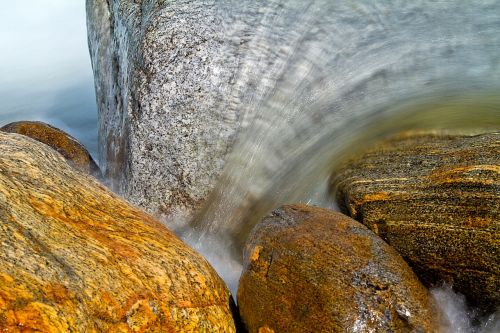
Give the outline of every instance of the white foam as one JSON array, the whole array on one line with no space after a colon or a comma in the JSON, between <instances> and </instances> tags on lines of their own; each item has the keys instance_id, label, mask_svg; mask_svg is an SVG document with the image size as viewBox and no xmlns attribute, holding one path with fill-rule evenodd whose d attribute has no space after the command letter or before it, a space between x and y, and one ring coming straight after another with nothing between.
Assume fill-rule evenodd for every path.
<instances>
[{"instance_id":1,"label":"white foam","mask_svg":"<svg viewBox=\"0 0 500 333\"><path fill-rule=\"evenodd\" d=\"M500 308L494 313L485 317L480 317L479 312L475 309L468 307L464 296L458 293L455 293L450 286L445 284L443 286L431 289L431 293L435 299L439 307L446 322L442 324L441 331L443 333L496 333L500 332Z\"/></svg>"}]
</instances>

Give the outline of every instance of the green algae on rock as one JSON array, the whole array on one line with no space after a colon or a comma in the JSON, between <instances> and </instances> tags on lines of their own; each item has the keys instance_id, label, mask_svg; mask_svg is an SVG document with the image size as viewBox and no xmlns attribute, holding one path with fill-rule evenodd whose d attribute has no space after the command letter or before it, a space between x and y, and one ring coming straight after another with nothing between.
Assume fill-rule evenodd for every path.
<instances>
[{"instance_id":1,"label":"green algae on rock","mask_svg":"<svg viewBox=\"0 0 500 333\"><path fill-rule=\"evenodd\" d=\"M428 292L398 253L362 224L342 214L325 209L301 205L282 206L265 218L253 229L245 248L244 269L238 292L238 302L242 319L250 332L367 332L372 330L388 332L437 332L438 320L433 301Z\"/></svg>"},{"instance_id":2,"label":"green algae on rock","mask_svg":"<svg viewBox=\"0 0 500 333\"><path fill-rule=\"evenodd\" d=\"M21 134L43 143L51 147L65 157L65 158L72 166L81 171L92 175L98 178L102 176L99 168L85 147L75 138L63 131L48 124L37 121L20 121L16 122L10 123L0 128L0 131Z\"/></svg>"},{"instance_id":3,"label":"green algae on rock","mask_svg":"<svg viewBox=\"0 0 500 333\"><path fill-rule=\"evenodd\" d=\"M430 285L443 281L453 285L454 289L466 295L469 300L488 309L494 309L500 302L500 133L464 135L418 132L405 132L379 144L346 163L333 174L331 179L332 189L342 210L367 226L394 247L410 264L425 284Z\"/></svg>"},{"instance_id":4,"label":"green algae on rock","mask_svg":"<svg viewBox=\"0 0 500 333\"><path fill-rule=\"evenodd\" d=\"M175 332L191 331L234 332L234 323L230 308L230 295L223 282L206 260L182 242L161 224L146 214L122 200L91 177L76 171L66 163L63 157L47 146L21 135L0 132L0 331L85 332Z\"/></svg>"}]
</instances>

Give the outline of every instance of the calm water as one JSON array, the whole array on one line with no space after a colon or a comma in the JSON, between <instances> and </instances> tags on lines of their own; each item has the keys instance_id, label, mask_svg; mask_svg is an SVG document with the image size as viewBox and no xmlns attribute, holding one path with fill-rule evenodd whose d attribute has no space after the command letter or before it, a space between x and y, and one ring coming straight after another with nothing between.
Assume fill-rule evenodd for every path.
<instances>
[{"instance_id":1,"label":"calm water","mask_svg":"<svg viewBox=\"0 0 500 333\"><path fill-rule=\"evenodd\" d=\"M97 157L97 117L92 74L87 45L85 10L85 0L25 0L23 1L1 1L0 20L0 125L19 120L41 120L61 128L77 138L87 147L93 156Z\"/></svg>"}]
</instances>

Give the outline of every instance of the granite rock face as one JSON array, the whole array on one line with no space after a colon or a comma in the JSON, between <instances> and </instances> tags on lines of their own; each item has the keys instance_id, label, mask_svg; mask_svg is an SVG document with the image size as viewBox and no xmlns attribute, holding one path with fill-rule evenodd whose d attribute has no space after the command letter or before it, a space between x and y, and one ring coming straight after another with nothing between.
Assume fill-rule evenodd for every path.
<instances>
[{"instance_id":1,"label":"granite rock face","mask_svg":"<svg viewBox=\"0 0 500 333\"><path fill-rule=\"evenodd\" d=\"M437 332L438 321L433 302L428 292L397 252L364 226L345 215L324 209L301 205L282 206L254 227L245 249L244 268L238 291L238 303L242 319L250 332L389 332Z\"/></svg>"},{"instance_id":2,"label":"granite rock face","mask_svg":"<svg viewBox=\"0 0 500 333\"><path fill-rule=\"evenodd\" d=\"M81 332L173 332L189 331L234 332L234 325L229 304L230 296L223 282L207 262L158 222L109 191L90 176L74 171L61 156L47 146L20 135L0 132L0 331Z\"/></svg>"},{"instance_id":3,"label":"granite rock face","mask_svg":"<svg viewBox=\"0 0 500 333\"><path fill-rule=\"evenodd\" d=\"M471 301L490 308L500 305L500 133L493 133L470 136L407 132L387 140L347 163L332 176L332 186L342 210L364 224L394 247L411 265L425 284L431 285L439 281L446 281Z\"/></svg>"},{"instance_id":4,"label":"granite rock face","mask_svg":"<svg viewBox=\"0 0 500 333\"><path fill-rule=\"evenodd\" d=\"M99 168L86 148L73 137L65 132L50 125L39 121L21 121L7 124L0 129L0 131L22 134L45 144L51 147L63 155L70 165L81 171L92 175L98 178L102 176Z\"/></svg>"},{"instance_id":5,"label":"granite rock face","mask_svg":"<svg viewBox=\"0 0 500 333\"><path fill-rule=\"evenodd\" d=\"M222 28L215 12L215 4L210 1L125 1L87 0L87 16L90 50L95 77L96 91L99 113L99 132L100 160L105 173L114 182L113 189L156 216L162 216L171 222L188 217L193 209L199 207L220 172L232 137L238 125L234 110L225 110L217 107L231 78L231 60L221 64Z\"/></svg>"}]
</instances>

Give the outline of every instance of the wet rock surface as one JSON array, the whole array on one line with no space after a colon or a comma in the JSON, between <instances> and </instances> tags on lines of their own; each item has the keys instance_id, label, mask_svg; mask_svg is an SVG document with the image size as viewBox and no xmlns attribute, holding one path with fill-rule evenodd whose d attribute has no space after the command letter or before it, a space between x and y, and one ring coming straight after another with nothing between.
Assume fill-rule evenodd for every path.
<instances>
[{"instance_id":1,"label":"wet rock surface","mask_svg":"<svg viewBox=\"0 0 500 333\"><path fill-rule=\"evenodd\" d=\"M437 133L407 132L387 140L347 163L332 176L332 188L343 211L367 226L391 245L407 260L427 286L443 280L453 285L454 289L466 295L470 301L492 310L500 303L500 132L470 136L464 135L448 135Z\"/></svg>"},{"instance_id":2,"label":"wet rock surface","mask_svg":"<svg viewBox=\"0 0 500 333\"><path fill-rule=\"evenodd\" d=\"M50 125L39 121L20 121L16 122L10 123L0 128L0 131L22 134L47 145L59 152L72 166L81 171L92 175L98 178L101 178L101 173L99 168L86 148L73 137L65 132Z\"/></svg>"},{"instance_id":3,"label":"wet rock surface","mask_svg":"<svg viewBox=\"0 0 500 333\"><path fill-rule=\"evenodd\" d=\"M427 291L397 252L364 226L342 214L324 209L301 205L282 206L265 218L254 228L245 248L244 269L238 292L238 303L242 319L250 332L366 332L370 331L385 332L432 332L437 330L437 321L433 302Z\"/></svg>"},{"instance_id":4,"label":"wet rock surface","mask_svg":"<svg viewBox=\"0 0 500 333\"><path fill-rule=\"evenodd\" d=\"M74 171L61 156L45 145L20 135L0 132L0 332L176 332L187 331L234 332L234 326L229 303L230 296L225 285L208 263L158 222L113 194L91 177Z\"/></svg>"},{"instance_id":5,"label":"wet rock surface","mask_svg":"<svg viewBox=\"0 0 500 333\"><path fill-rule=\"evenodd\" d=\"M246 127L251 126L250 140L257 138L283 156L296 155L295 133L313 137L325 128L343 128L358 107L366 111L379 108L373 104L391 104L407 95L431 93L443 89L441 78L463 77L464 82L481 82L477 90L496 91L488 81L496 82L498 67L498 53L491 43L497 40L499 3L491 2L460 3L445 17L449 4L441 1L401 2L396 6L391 2L379 2L377 6L362 4L355 11L351 2L339 4L331 1L219 1L207 0L147 1L87 0L87 23L99 114L99 145L102 149L99 161L106 175L115 181L115 189L152 214L189 219L189 214L201 205L217 180L235 140ZM250 156L257 156L250 143L234 149ZM274 158L266 155L263 159L262 173ZM380 13L390 13L391 20L374 20ZM255 181L251 178L242 187L247 191ZM294 160L286 159L277 168ZM255 126L254 122L273 126ZM442 38L436 41L437 30ZM261 166L249 165L249 170Z\"/></svg>"}]
</instances>

